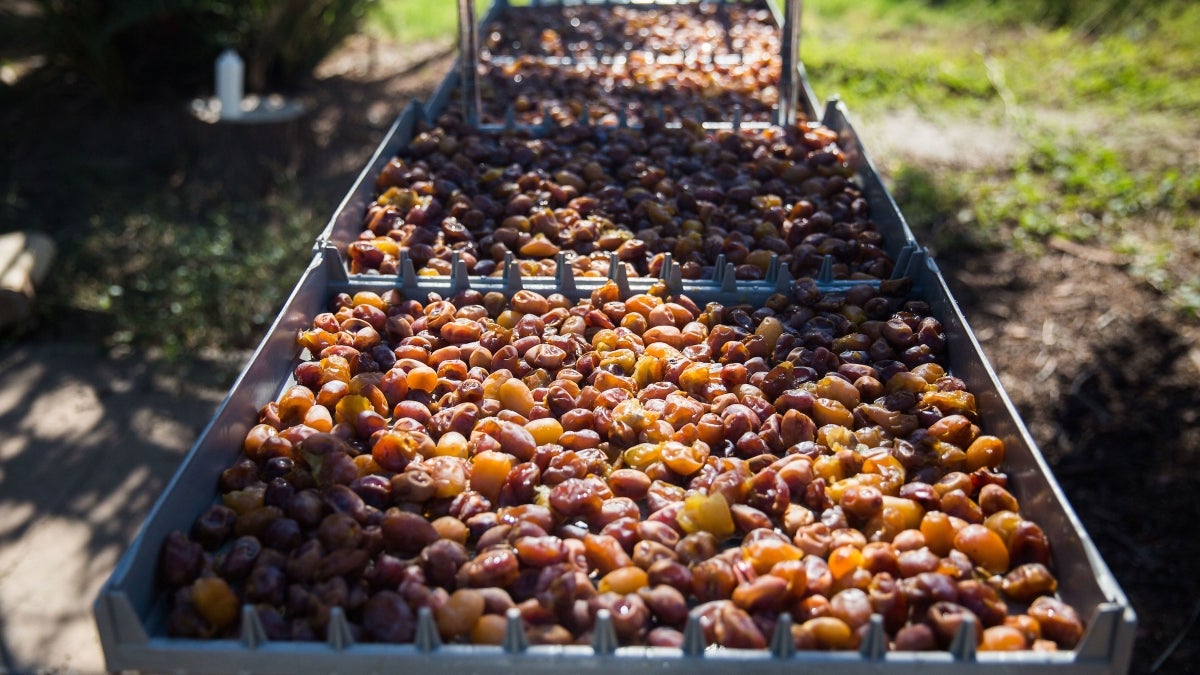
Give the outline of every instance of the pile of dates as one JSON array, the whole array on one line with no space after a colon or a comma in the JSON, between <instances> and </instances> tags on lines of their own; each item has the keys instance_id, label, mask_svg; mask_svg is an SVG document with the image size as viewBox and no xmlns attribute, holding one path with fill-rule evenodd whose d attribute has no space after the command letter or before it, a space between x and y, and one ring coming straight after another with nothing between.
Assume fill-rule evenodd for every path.
<instances>
[{"instance_id":1,"label":"pile of dates","mask_svg":"<svg viewBox=\"0 0 1200 675\"><path fill-rule=\"evenodd\" d=\"M673 128L652 120L642 129L605 129L576 125L554 128L544 139L517 132L500 135L476 132L448 114L436 126L418 131L401 156L392 160L377 176L378 199L364 213L364 229L347 250L351 274L397 274L403 250L419 274L447 275L456 255L473 276L502 275L506 254L515 255L525 276L555 276L556 257L562 252L577 277L607 277L614 254L630 276L658 276L668 253L680 265L683 279L710 279L719 259L734 265L736 279L764 279L774 258L796 278L816 275L829 257L835 279L888 279L894 269L880 233L868 216L868 205L832 129L813 123L753 130L709 132L696 123Z\"/></svg>"},{"instance_id":2,"label":"pile of dates","mask_svg":"<svg viewBox=\"0 0 1200 675\"><path fill-rule=\"evenodd\" d=\"M662 60L692 60L711 61L715 57L735 56L747 61L759 59L780 53L779 31L766 7L750 7L732 3L697 3L665 7L579 6L550 6L531 8L508 8L502 20L484 26L480 33L484 62L505 56L569 57L575 59L611 60L632 52L652 53Z\"/></svg>"},{"instance_id":3,"label":"pile of dates","mask_svg":"<svg viewBox=\"0 0 1200 675\"><path fill-rule=\"evenodd\" d=\"M482 121L492 124L505 123L510 116L515 123L541 125L548 113L552 124L560 126L583 121L610 127L619 125L622 112L627 123L637 126L651 118L674 123L684 119L712 121L731 121L735 107L740 107L742 121L768 122L779 99L778 85L781 65L777 56L750 62L719 62L700 65L657 61L636 54L612 64L553 64L531 57L519 57L502 64L489 64L480 79ZM454 107L460 99L453 97L451 102Z\"/></svg>"},{"instance_id":4,"label":"pile of dates","mask_svg":"<svg viewBox=\"0 0 1200 675\"><path fill-rule=\"evenodd\" d=\"M608 610L621 645L681 646L685 622L695 616L709 645L764 650L783 612L793 617L791 635L797 649L856 649L873 615L880 615L891 650L944 650L971 616L980 650L1045 650L1074 647L1084 630L1076 611L1057 598L1048 540L1040 526L1024 517L1003 471L1006 444L978 428L975 397L943 367L946 334L923 302L906 300L904 281L823 294L809 278L757 307L697 303L659 287L624 299L611 281L577 303L559 294L461 292L450 298L405 299L398 291L340 294L297 338L304 355L284 393L263 407L236 463L220 474L220 498L185 532L172 532L162 546L158 581L170 592L167 632L180 637L236 636L243 606L251 606L271 640L323 640L334 608L342 609L354 640L401 643L414 640L417 613L428 607L445 641L493 644L503 640L507 613L515 607L532 644L588 644L598 611Z\"/></svg>"},{"instance_id":5,"label":"pile of dates","mask_svg":"<svg viewBox=\"0 0 1200 675\"><path fill-rule=\"evenodd\" d=\"M617 125L621 112L635 126L651 118L674 122L684 118L731 121L735 105L741 107L744 121L768 121L778 100L781 68L779 33L767 9L723 4L703 4L653 8L613 7L549 7L533 9L509 8L501 21L483 27L481 59L482 120L493 124L511 118L522 124L541 124L547 111L555 124L570 124L585 119L608 126Z\"/></svg>"}]
</instances>

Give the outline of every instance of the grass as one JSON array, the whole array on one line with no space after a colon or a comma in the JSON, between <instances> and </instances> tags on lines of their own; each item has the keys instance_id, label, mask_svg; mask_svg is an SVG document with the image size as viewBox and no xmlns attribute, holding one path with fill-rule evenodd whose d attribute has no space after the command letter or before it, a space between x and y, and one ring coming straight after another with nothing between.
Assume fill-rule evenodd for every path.
<instances>
[{"instance_id":1,"label":"grass","mask_svg":"<svg viewBox=\"0 0 1200 675\"><path fill-rule=\"evenodd\" d=\"M458 23L457 2L445 1L431 2L427 0L382 0L373 6L370 15L373 30L380 34L401 44L432 40L456 41ZM477 18L482 18L489 4L488 0L476 0L476 8Z\"/></svg>"},{"instance_id":2,"label":"grass","mask_svg":"<svg viewBox=\"0 0 1200 675\"><path fill-rule=\"evenodd\" d=\"M868 117L907 107L938 118L968 117L1017 129L1016 145L1007 164L980 168L894 163L890 179L902 208L928 243L943 251L1014 245L1036 255L1050 238L1062 237L1109 249L1128 261L1128 271L1162 291L1165 303L1184 317L1200 315L1200 230L1200 161L1195 150L1200 127L1191 111L1199 109L1200 7L1178 2L1131 7L1135 0L1081 3L1064 0L1014 0L1008 4L977 0L815 0L805 4L802 55L817 93L839 93L855 113ZM43 169L0 166L0 230L30 227L56 233L61 257L41 306L45 320L77 313L106 316L109 345L153 348L179 355L214 345L252 346L309 259L309 248L329 209L285 179L251 199L216 196L199 201L186 189L145 177L179 171L179 159L153 152L96 154L76 150L65 133ZM455 3L418 0L383 0L372 10L368 30L402 44L435 39L453 41L457 24ZM0 137L0 150L10 157L23 136ZM19 103L18 90L0 88L0 94ZM1069 5L1079 13L1064 15L1055 8Z\"/></svg>"},{"instance_id":3,"label":"grass","mask_svg":"<svg viewBox=\"0 0 1200 675\"><path fill-rule=\"evenodd\" d=\"M1200 106L1200 87L1194 86L1200 49L1194 37L1200 30L1200 7L1174 2L1152 5L1141 16L1117 21L1101 34L1082 33L1075 25L1052 28L1019 19L1021 3L986 3L976 0L935 4L916 0L833 0L807 3L801 53L818 91L835 91L865 107L886 107L901 103L927 109L943 106L974 114L997 102L1001 94L994 82L995 70L1005 74L1005 84L1022 104L1072 110L1101 108L1107 112L1145 109L1184 113Z\"/></svg>"},{"instance_id":4,"label":"grass","mask_svg":"<svg viewBox=\"0 0 1200 675\"><path fill-rule=\"evenodd\" d=\"M80 311L111 315L114 320L107 344L112 349L153 347L169 359L227 346L242 348L254 345L279 310L278 305L300 276L311 257L311 246L322 215L301 204L294 184L283 184L267 193L262 200L195 210L171 195L132 199L133 209L91 215L86 233L73 247L64 249L60 265L71 286L51 286L46 308L68 306Z\"/></svg>"},{"instance_id":5,"label":"grass","mask_svg":"<svg viewBox=\"0 0 1200 675\"><path fill-rule=\"evenodd\" d=\"M901 208L937 249L946 250L1009 245L1036 255L1050 238L1061 237L1108 249L1129 261L1128 271L1163 292L1167 304L1184 316L1200 316L1200 283L1194 271L1200 256L1200 168L1195 143L1169 143L1170 138L1195 139L1200 130L1193 111L1200 108L1200 41L1200 7L1185 3L1093 2L1018 0L1008 3L986 3L981 0L832 0L807 3L801 53L817 93L838 93L850 108L869 119L897 109L913 109L940 122L964 117L1006 126L1017 133L1011 163L979 169L897 163L891 178Z\"/></svg>"}]
</instances>

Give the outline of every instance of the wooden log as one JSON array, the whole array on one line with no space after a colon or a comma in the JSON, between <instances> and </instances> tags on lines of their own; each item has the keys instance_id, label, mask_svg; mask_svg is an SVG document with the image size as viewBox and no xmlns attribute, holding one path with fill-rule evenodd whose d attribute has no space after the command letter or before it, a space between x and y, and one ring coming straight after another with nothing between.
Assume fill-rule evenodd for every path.
<instances>
[{"instance_id":1,"label":"wooden log","mask_svg":"<svg viewBox=\"0 0 1200 675\"><path fill-rule=\"evenodd\" d=\"M32 309L36 285L45 279L49 272L57 249L54 241L46 235L33 232L13 232L0 235L0 328L5 328L28 317Z\"/></svg>"}]
</instances>

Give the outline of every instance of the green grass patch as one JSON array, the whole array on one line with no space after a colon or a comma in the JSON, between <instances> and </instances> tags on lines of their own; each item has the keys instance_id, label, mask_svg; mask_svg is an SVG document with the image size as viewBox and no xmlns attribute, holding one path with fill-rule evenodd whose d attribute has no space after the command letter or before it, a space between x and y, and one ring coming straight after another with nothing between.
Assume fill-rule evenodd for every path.
<instances>
[{"instance_id":1,"label":"green grass patch","mask_svg":"<svg viewBox=\"0 0 1200 675\"><path fill-rule=\"evenodd\" d=\"M893 193L920 240L940 251L968 251L1008 245L1036 256L1050 238L1063 238L1114 251L1128 262L1128 272L1164 293L1167 305L1186 316L1200 317L1200 280L1194 272L1200 252L1200 173L1160 164L1143 165L1122 150L1079 135L1053 135L1045 132L1033 135L1028 144L1010 166L968 170L900 164L891 176Z\"/></svg>"},{"instance_id":2,"label":"green grass patch","mask_svg":"<svg viewBox=\"0 0 1200 675\"><path fill-rule=\"evenodd\" d=\"M1011 245L1035 255L1050 238L1061 237L1114 251L1128 261L1128 271L1164 292L1167 304L1188 316L1200 314L1200 281L1194 271L1200 254L1200 160L1160 142L1162 135L1196 136L1195 110L1200 109L1200 40L1200 4L1141 0L1014 0L1002 4L980 0L831 0L806 4L801 52L814 90L821 95L838 94L852 110L869 117L911 107L939 121L963 117L1009 125L1018 131L1015 158L1004 166L973 169L899 165L891 177L897 200L923 241L942 251Z\"/></svg>"},{"instance_id":3,"label":"green grass patch","mask_svg":"<svg viewBox=\"0 0 1200 675\"><path fill-rule=\"evenodd\" d=\"M1071 110L1092 107L1186 112L1200 107L1200 88L1193 85L1200 70L1200 8L1181 2L1152 3L1131 13L1127 8L1090 11L1080 5L1070 12L1058 13L1047 2L986 3L981 0L926 2L919 0L835 0L806 4L801 52L815 89L820 95L838 94L856 109L884 109L901 105L929 109L944 106L966 113L997 112L1003 94L1011 92L1016 105Z\"/></svg>"},{"instance_id":4,"label":"green grass patch","mask_svg":"<svg viewBox=\"0 0 1200 675\"><path fill-rule=\"evenodd\" d=\"M981 222L974 211L972 191L965 180L957 179L951 172L901 162L891 176L891 190L919 241L937 251L956 251L969 252L993 248L1001 244L1002 236L997 223Z\"/></svg>"},{"instance_id":5,"label":"green grass patch","mask_svg":"<svg viewBox=\"0 0 1200 675\"><path fill-rule=\"evenodd\" d=\"M108 334L99 337L111 348L129 347L159 351L171 359L209 348L252 348L276 314L311 258L311 247L322 216L302 204L295 186L283 184L261 200L231 202L197 210L170 193L138 199L126 194L128 207L103 209L91 216L69 244L61 247L56 278L70 281L50 284L38 300L44 320L85 312L109 317Z\"/></svg>"},{"instance_id":6,"label":"green grass patch","mask_svg":"<svg viewBox=\"0 0 1200 675\"><path fill-rule=\"evenodd\" d=\"M457 41L458 23L457 2L444 0L437 1L421 0L381 0L372 7L369 16L369 26L380 34L399 43L435 40L442 41ZM486 0L476 0L476 17L482 19L490 3Z\"/></svg>"},{"instance_id":7,"label":"green grass patch","mask_svg":"<svg viewBox=\"0 0 1200 675\"><path fill-rule=\"evenodd\" d=\"M1131 166L1125 153L1079 136L1062 137L1045 135L1035 140L1030 151L1017 163L1015 179L1030 201L1046 201L1045 195L1058 195L1060 216L1053 222L1037 221L1022 225L1037 234L1062 234L1082 240L1096 239L1110 240L1120 231L1112 225L1121 220L1144 219L1158 213L1181 213L1193 205L1200 205L1200 175L1183 176L1177 168L1139 167Z\"/></svg>"}]
</instances>

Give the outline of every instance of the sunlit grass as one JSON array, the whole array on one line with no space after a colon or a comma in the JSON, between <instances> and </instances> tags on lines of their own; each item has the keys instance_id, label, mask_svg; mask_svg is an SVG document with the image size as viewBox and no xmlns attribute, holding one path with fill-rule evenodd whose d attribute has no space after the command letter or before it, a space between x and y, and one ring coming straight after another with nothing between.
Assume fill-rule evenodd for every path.
<instances>
[{"instance_id":1,"label":"sunlit grass","mask_svg":"<svg viewBox=\"0 0 1200 675\"><path fill-rule=\"evenodd\" d=\"M370 17L372 28L383 35L400 43L436 40L450 42L457 40L458 18L456 0L381 0L372 8ZM477 17L482 18L489 4L488 0L476 0Z\"/></svg>"},{"instance_id":2,"label":"sunlit grass","mask_svg":"<svg viewBox=\"0 0 1200 675\"><path fill-rule=\"evenodd\" d=\"M902 209L926 234L931 245L946 250L991 246L1017 247L1035 255L1047 241L1058 236L1110 250L1128 262L1128 271L1165 293L1167 303L1188 316L1200 313L1200 284L1194 271L1200 248L1200 159L1169 142L1170 137L1195 138L1200 129L1194 110L1200 109L1200 39L1200 7L1181 2L1140 3L1135 0L1099 0L1093 3L1032 0L992 3L979 0L831 0L807 3L801 55L818 96L839 95L852 110L868 118L907 108L938 120L966 117L1007 126L1017 133L1010 164L970 169L953 166L900 164L891 178Z\"/></svg>"},{"instance_id":3,"label":"sunlit grass","mask_svg":"<svg viewBox=\"0 0 1200 675\"><path fill-rule=\"evenodd\" d=\"M818 94L837 93L858 108L879 108L903 104L924 109L945 106L977 114L999 100L994 76L1000 72L1018 104L1072 110L1097 107L1108 111L1138 109L1192 112L1200 105L1200 88L1195 85L1200 57L1200 7L1171 2L1147 8L1144 14L1117 22L1110 31L1095 35L1072 26L1050 27L1019 19L1021 15L1003 3L984 3L978 0L931 4L923 1L833 0L806 3L801 53Z\"/></svg>"}]
</instances>

